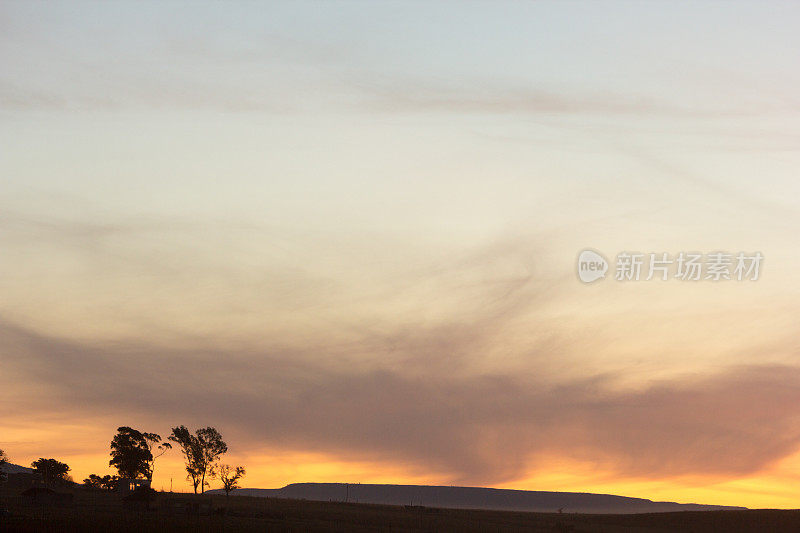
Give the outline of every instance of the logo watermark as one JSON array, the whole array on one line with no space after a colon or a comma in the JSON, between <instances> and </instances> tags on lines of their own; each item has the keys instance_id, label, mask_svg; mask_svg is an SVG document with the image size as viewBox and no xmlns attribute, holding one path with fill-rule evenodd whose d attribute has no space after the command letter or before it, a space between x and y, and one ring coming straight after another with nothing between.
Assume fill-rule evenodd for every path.
<instances>
[{"instance_id":1,"label":"logo watermark","mask_svg":"<svg viewBox=\"0 0 800 533\"><path fill-rule=\"evenodd\" d=\"M585 283L590 283L605 277L609 267L608 261L600 254L594 250L586 249L581 252L578 257L577 268L578 276L581 281Z\"/></svg>"},{"instance_id":2,"label":"logo watermark","mask_svg":"<svg viewBox=\"0 0 800 533\"><path fill-rule=\"evenodd\" d=\"M711 253L683 252L674 255L664 252L655 253L621 252L616 255L613 272L615 281L649 281L654 279L665 281L672 279L683 281L755 281L759 279L761 266L764 257L760 252L744 253L746 252L730 253L719 251ZM606 277L606 273L610 268L609 263L601 253L591 249L585 249L579 253L577 263L578 278L585 283L590 283Z\"/></svg>"}]
</instances>

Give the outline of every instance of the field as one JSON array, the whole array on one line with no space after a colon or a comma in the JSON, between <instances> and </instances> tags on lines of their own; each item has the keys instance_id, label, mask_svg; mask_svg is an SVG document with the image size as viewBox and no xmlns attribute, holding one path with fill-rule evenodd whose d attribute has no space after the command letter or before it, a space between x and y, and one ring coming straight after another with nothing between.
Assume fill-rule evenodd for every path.
<instances>
[{"instance_id":1,"label":"field","mask_svg":"<svg viewBox=\"0 0 800 533\"><path fill-rule=\"evenodd\" d=\"M589 532L763 532L800 531L800 511L768 510L689 512L625 515L594 515L438 509L421 507L410 507L231 496L225 517L226 500L224 496L201 496L161 493L149 510L126 508L116 494L76 490L73 505L57 506L32 505L13 493L5 493L0 500L0 508L7 508L12 516L0 518L0 531L39 532L109 531L132 532L227 532L284 531L288 532L339 531L389 531L398 532L427 531L490 532L494 531ZM210 513L198 514L178 507L189 502L210 504Z\"/></svg>"}]
</instances>

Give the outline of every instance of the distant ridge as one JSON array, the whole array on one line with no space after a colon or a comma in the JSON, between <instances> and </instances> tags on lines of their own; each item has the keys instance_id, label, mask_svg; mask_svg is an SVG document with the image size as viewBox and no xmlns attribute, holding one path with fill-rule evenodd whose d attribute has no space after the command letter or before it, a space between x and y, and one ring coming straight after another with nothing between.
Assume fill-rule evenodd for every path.
<instances>
[{"instance_id":1,"label":"distant ridge","mask_svg":"<svg viewBox=\"0 0 800 533\"><path fill-rule=\"evenodd\" d=\"M277 489L265 489L247 488L237 490L233 494L247 496L328 501L342 501L394 505L412 505L429 507L542 512L556 512L560 509L568 513L631 514L642 513L690 511L742 510L747 508L737 507L667 502L656 502L645 499L603 494L535 491L469 487L439 486L359 484L327 483L296 483ZM217 493L222 491L218 489L206 492Z\"/></svg>"}]
</instances>

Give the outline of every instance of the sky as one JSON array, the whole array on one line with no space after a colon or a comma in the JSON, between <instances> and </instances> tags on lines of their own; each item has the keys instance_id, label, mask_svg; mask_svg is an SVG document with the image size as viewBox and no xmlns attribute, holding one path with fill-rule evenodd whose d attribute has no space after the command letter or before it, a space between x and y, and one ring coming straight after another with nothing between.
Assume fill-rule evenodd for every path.
<instances>
[{"instance_id":1,"label":"sky","mask_svg":"<svg viewBox=\"0 0 800 533\"><path fill-rule=\"evenodd\" d=\"M800 502L800 381L798 208L800 148L800 6L792 2L152 2L0 2L0 446L17 465L52 456L68 463L77 482L91 473L108 474L108 444L119 425L167 435L176 425L217 427L230 446L225 462L246 466L245 486L271 488L294 482L413 483L612 493L669 501L793 508ZM613 259L621 252L760 252L764 258L758 281L615 281ZM153 487L190 490L177 450L157 459ZM576 256L583 249L599 250L613 265L606 278L587 285L576 276Z\"/></svg>"}]
</instances>

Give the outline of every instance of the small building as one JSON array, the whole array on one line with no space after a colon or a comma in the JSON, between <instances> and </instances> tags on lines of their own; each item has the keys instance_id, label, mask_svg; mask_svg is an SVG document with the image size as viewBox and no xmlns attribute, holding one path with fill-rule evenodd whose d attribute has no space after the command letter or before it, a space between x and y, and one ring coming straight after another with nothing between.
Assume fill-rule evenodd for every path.
<instances>
[{"instance_id":1,"label":"small building","mask_svg":"<svg viewBox=\"0 0 800 533\"><path fill-rule=\"evenodd\" d=\"M8 463L5 463L0 469L0 483L4 488L22 490L41 485L43 481L41 475L32 469Z\"/></svg>"},{"instance_id":2,"label":"small building","mask_svg":"<svg viewBox=\"0 0 800 533\"><path fill-rule=\"evenodd\" d=\"M138 490L145 488L149 489L151 485L151 481L147 479L142 479L120 478L117 483L115 489L121 496L126 496Z\"/></svg>"}]
</instances>

